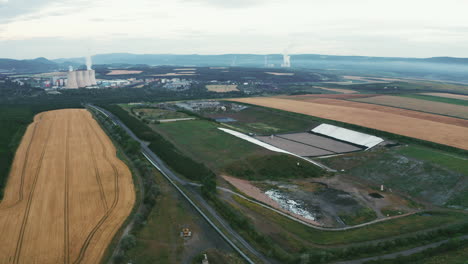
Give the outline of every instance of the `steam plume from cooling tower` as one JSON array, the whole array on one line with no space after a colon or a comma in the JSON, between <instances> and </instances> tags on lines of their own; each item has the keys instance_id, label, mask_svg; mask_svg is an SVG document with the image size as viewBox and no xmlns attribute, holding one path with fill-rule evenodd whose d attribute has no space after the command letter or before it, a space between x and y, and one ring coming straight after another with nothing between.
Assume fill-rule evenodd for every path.
<instances>
[{"instance_id":1,"label":"steam plume from cooling tower","mask_svg":"<svg viewBox=\"0 0 468 264\"><path fill-rule=\"evenodd\" d=\"M288 55L288 51L286 48L283 53L283 62L282 67L288 68L292 67L291 66L290 56Z\"/></svg>"},{"instance_id":2,"label":"steam plume from cooling tower","mask_svg":"<svg viewBox=\"0 0 468 264\"><path fill-rule=\"evenodd\" d=\"M92 62L91 55L88 54L86 57L86 62L87 70L92 70Z\"/></svg>"}]
</instances>

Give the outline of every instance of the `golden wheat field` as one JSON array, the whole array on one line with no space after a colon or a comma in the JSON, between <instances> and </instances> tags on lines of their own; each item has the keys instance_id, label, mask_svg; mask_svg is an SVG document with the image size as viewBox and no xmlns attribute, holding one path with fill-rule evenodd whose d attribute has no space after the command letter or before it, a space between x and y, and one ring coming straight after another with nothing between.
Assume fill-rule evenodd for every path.
<instances>
[{"instance_id":1,"label":"golden wheat field","mask_svg":"<svg viewBox=\"0 0 468 264\"><path fill-rule=\"evenodd\" d=\"M385 106L371 105L374 109L367 109L359 106L367 104L345 101L341 101L340 104L333 104L317 101L322 99L313 99L309 101L302 101L290 99L258 97L254 98L249 98L229 99L227 100L235 101L294 112L348 123L410 137L434 142L459 148L468 150L468 127L460 123L467 121L462 119L456 119L461 121L456 125L437 121L443 119L455 119L453 118L401 109L395 108L391 108L394 111L383 111L378 108L390 108Z\"/></svg>"},{"instance_id":2,"label":"golden wheat field","mask_svg":"<svg viewBox=\"0 0 468 264\"><path fill-rule=\"evenodd\" d=\"M116 157L116 150L111 141L87 111L82 109L68 109L45 112L36 115L34 121L28 128L17 151L8 180L4 198L0 205L0 263L99 263L113 237L130 213L135 201L134 188L131 173L125 164Z\"/></svg>"}]
</instances>

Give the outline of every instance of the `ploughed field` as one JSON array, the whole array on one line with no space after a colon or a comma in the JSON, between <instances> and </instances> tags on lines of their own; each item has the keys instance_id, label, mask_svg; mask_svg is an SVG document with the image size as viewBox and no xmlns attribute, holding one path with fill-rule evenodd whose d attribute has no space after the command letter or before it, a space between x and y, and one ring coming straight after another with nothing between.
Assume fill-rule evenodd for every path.
<instances>
[{"instance_id":1,"label":"ploughed field","mask_svg":"<svg viewBox=\"0 0 468 264\"><path fill-rule=\"evenodd\" d=\"M395 108L377 105L346 101L320 98L316 99L296 98L274 98L259 97L255 98L248 98L230 99L228 100L268 107L328 119L335 120L348 123L379 130L451 146L467 150L468 148L468 124L467 120L454 118Z\"/></svg>"},{"instance_id":2,"label":"ploughed field","mask_svg":"<svg viewBox=\"0 0 468 264\"><path fill-rule=\"evenodd\" d=\"M0 204L0 263L99 263L114 235L130 213L135 201L135 196L131 173L124 163L116 157L116 151L111 141L85 109L68 109L45 112L36 115L34 121L28 128L17 151L5 191L4 199Z\"/></svg>"}]
</instances>

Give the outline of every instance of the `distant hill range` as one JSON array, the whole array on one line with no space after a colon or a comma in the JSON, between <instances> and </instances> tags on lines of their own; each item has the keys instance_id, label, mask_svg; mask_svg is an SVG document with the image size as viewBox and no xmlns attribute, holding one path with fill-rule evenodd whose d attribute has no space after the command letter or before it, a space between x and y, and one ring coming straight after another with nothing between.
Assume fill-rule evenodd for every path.
<instances>
[{"instance_id":1,"label":"distant hill range","mask_svg":"<svg viewBox=\"0 0 468 264\"><path fill-rule=\"evenodd\" d=\"M291 63L293 68L302 68L318 70L326 70L342 74L360 74L402 77L412 77L432 79L468 82L468 58L439 57L427 58L370 57L362 56L343 56L308 54L291 55ZM93 55L93 64L104 65L118 67L126 67L146 65L154 66L159 65L190 66L209 66L272 67L280 67L282 60L282 54L257 55L253 54L196 55L148 54L113 53ZM68 58L49 60L42 58L30 60L22 60L0 59L0 73L5 71L18 73L33 72L42 72L67 69L69 65L84 67L85 58Z\"/></svg>"},{"instance_id":2,"label":"distant hill range","mask_svg":"<svg viewBox=\"0 0 468 264\"><path fill-rule=\"evenodd\" d=\"M249 66L262 67L266 64L273 64L278 67L282 64L282 54L257 55L255 54L235 54L213 55L184 55L162 54L141 54L119 53L112 53L110 54L100 54L92 56L94 64L136 64L159 65L172 65L203 66ZM301 67L309 65L333 63L376 63L389 62L412 63L432 63L459 64L468 65L468 58L441 57L425 58L409 58L387 57L344 56L308 54L298 54L296 55L291 55L293 66ZM69 58L65 59L57 59L52 61L59 63L71 62L80 63L84 62L84 58Z\"/></svg>"},{"instance_id":3,"label":"distant hill range","mask_svg":"<svg viewBox=\"0 0 468 264\"><path fill-rule=\"evenodd\" d=\"M47 59L42 57L34 59L28 60L24 60L4 59L0 58L0 73L36 73L57 71L64 70L68 69L69 65L75 66L76 67L80 65L79 63L71 62L58 63Z\"/></svg>"}]
</instances>

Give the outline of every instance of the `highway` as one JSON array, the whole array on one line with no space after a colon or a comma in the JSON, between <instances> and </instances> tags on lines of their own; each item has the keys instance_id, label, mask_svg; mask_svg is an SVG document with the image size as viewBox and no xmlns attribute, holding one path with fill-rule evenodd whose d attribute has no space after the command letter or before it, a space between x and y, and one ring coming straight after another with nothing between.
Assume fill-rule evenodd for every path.
<instances>
[{"instance_id":1,"label":"highway","mask_svg":"<svg viewBox=\"0 0 468 264\"><path fill-rule=\"evenodd\" d=\"M190 197L186 192L186 190L181 189L178 184L189 187L198 186L197 185L178 177L154 152L150 150L147 143L141 140L124 124L115 116L113 114L106 110L96 106L88 104L88 106L98 111L108 117L115 124L119 126L127 132L132 138L140 143L142 153L145 157L155 168L159 170L162 174L177 190L215 230L235 251L239 253L247 263L256 263L237 246L235 242L239 243L253 255L264 263L269 263L269 261L260 253L255 249L234 230L229 225L201 196L199 193L190 191ZM215 223L210 219L215 219L221 226L221 228ZM221 229L222 227L228 234L227 236ZM204 211L199 207L203 207ZM208 212L209 216L204 212Z\"/></svg>"}]
</instances>

